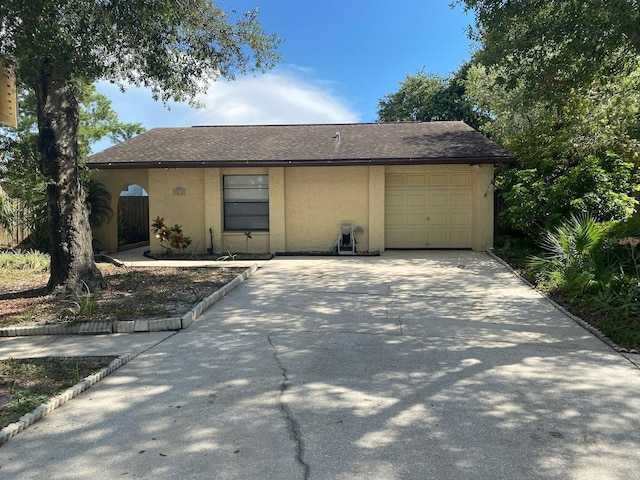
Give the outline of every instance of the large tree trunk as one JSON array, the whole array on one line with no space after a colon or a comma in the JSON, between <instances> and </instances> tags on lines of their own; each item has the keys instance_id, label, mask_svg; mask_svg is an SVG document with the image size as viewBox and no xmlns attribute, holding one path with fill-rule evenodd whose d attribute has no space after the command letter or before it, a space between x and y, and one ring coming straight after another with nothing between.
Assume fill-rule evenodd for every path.
<instances>
[{"instance_id":1,"label":"large tree trunk","mask_svg":"<svg viewBox=\"0 0 640 480\"><path fill-rule=\"evenodd\" d=\"M48 73L42 75L35 86L38 110L39 146L41 157L41 169L48 180L47 197L50 238L51 270L47 290L57 295L81 295L88 286L92 292L106 285L99 269L95 265L92 247L92 234L84 201L84 194L78 168L78 149L77 134L79 122L79 106L71 84L57 84L51 80L52 76Z\"/></svg>"}]
</instances>

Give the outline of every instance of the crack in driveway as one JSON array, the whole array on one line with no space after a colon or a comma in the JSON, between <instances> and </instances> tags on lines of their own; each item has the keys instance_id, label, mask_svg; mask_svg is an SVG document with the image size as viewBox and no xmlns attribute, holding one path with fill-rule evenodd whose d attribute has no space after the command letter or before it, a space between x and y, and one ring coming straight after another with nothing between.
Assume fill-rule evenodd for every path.
<instances>
[{"instance_id":1,"label":"crack in driveway","mask_svg":"<svg viewBox=\"0 0 640 480\"><path fill-rule=\"evenodd\" d=\"M385 305L385 315L386 319L396 324L399 329L399 336L404 336L404 324L401 315L396 316L392 316L392 311L396 300L396 296L391 283L385 284L388 294L388 299Z\"/></svg>"},{"instance_id":2,"label":"crack in driveway","mask_svg":"<svg viewBox=\"0 0 640 480\"><path fill-rule=\"evenodd\" d=\"M272 335L276 332L273 332L268 335L267 339L273 350L277 366L281 370L282 380L280 384L280 393L278 403L287 423L287 428L291 437L295 444L296 458L296 462L303 468L303 480L309 479L310 467L304 462L304 444L301 435L299 425L283 398L289 384L289 380L287 374L287 370L284 366L277 353L277 349L272 340Z\"/></svg>"}]
</instances>

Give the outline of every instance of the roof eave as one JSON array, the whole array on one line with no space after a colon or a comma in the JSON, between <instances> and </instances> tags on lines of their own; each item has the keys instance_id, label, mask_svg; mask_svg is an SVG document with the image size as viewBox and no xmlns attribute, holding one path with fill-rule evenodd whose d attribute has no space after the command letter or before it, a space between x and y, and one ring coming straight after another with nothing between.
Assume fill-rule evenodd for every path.
<instances>
[{"instance_id":1,"label":"roof eave","mask_svg":"<svg viewBox=\"0 0 640 480\"><path fill-rule=\"evenodd\" d=\"M462 157L399 158L382 159L325 159L311 160L307 159L297 160L240 160L174 161L142 161L120 162L87 162L91 168L104 169L133 169L166 168L212 168L219 167L223 168L236 167L284 167L345 166L394 165L436 165L459 164L483 164L512 163L516 161L516 157L509 155L502 156Z\"/></svg>"}]
</instances>

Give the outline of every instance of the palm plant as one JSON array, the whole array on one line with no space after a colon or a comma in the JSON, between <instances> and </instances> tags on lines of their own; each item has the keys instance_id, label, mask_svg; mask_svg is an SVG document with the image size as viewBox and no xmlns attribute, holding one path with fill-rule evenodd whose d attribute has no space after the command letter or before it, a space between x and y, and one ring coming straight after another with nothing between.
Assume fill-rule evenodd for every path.
<instances>
[{"instance_id":1,"label":"palm plant","mask_svg":"<svg viewBox=\"0 0 640 480\"><path fill-rule=\"evenodd\" d=\"M600 254L600 247L606 230L591 215L586 214L581 216L572 215L569 219L562 222L556 229L544 231L539 245L547 252L541 255L529 257L528 264L537 274L539 284L544 288L551 290L556 289L567 292L583 293L587 289L601 285L611 274L611 270Z\"/></svg>"},{"instance_id":2,"label":"palm plant","mask_svg":"<svg viewBox=\"0 0 640 480\"><path fill-rule=\"evenodd\" d=\"M85 200L89 213L89 221L92 228L96 228L110 221L113 215L113 211L111 207L111 194L103 184L95 179L93 176L89 176L84 183L85 192L86 196Z\"/></svg>"}]
</instances>

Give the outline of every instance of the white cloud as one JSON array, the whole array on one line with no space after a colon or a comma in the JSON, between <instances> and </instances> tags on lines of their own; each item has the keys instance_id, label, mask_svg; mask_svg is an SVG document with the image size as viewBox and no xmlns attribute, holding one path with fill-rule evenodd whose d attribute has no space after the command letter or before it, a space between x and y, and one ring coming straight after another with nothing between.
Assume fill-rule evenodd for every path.
<instances>
[{"instance_id":1,"label":"white cloud","mask_svg":"<svg viewBox=\"0 0 640 480\"><path fill-rule=\"evenodd\" d=\"M205 109L196 112L193 118L201 124L212 125L251 124L289 124L312 123L350 123L359 121L359 115L350 109L346 102L336 97L329 88L303 79L296 75L285 73L269 73L256 77L242 78L232 82L217 82L211 85L207 93L198 99L206 105Z\"/></svg>"},{"instance_id":2,"label":"white cloud","mask_svg":"<svg viewBox=\"0 0 640 480\"><path fill-rule=\"evenodd\" d=\"M144 88L129 87L125 93L120 92L117 87L106 82L98 82L98 90L109 98L121 121L142 123L146 128L162 126L272 124L329 123L351 123L359 121L360 115L351 108L346 100L339 98L332 89L332 83L311 78L308 69L292 67L287 70L274 71L254 77L240 77L234 81L220 80L211 84L207 92L198 97L204 108L194 109L185 104L171 103L169 111L159 102L155 102Z\"/></svg>"}]
</instances>

